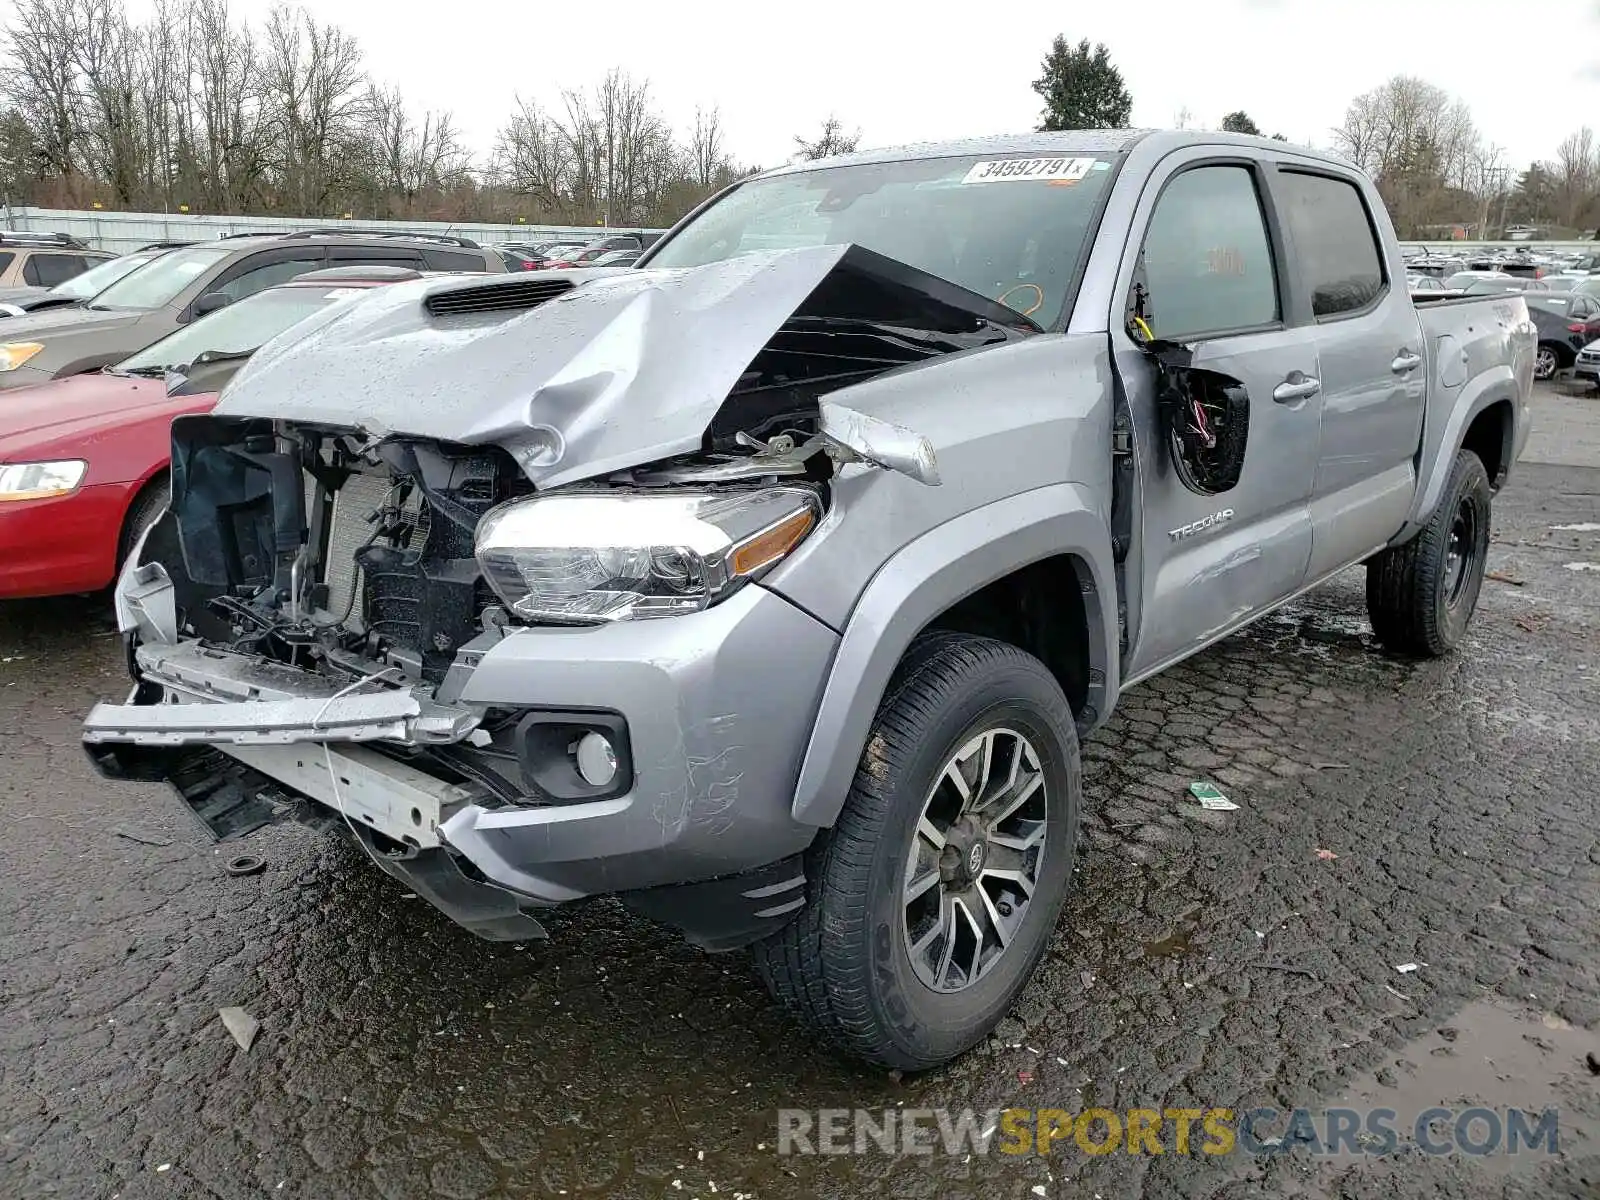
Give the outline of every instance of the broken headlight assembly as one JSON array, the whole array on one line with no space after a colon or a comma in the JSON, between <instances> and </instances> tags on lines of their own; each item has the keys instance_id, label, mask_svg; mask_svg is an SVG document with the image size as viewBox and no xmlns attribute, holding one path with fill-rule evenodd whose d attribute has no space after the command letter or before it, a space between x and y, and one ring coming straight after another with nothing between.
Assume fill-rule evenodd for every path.
<instances>
[{"instance_id":1,"label":"broken headlight assembly","mask_svg":"<svg viewBox=\"0 0 1600 1200\"><path fill-rule=\"evenodd\" d=\"M87 469L87 463L80 460L64 460L60 461L0 464L0 502L31 500L65 496L76 490L82 481Z\"/></svg>"},{"instance_id":2,"label":"broken headlight assembly","mask_svg":"<svg viewBox=\"0 0 1600 1200\"><path fill-rule=\"evenodd\" d=\"M755 491L549 495L507 503L485 515L477 533L476 558L488 583L513 612L530 621L581 624L668 616L704 610L765 573L804 539L821 517L818 494L804 487L773 487Z\"/></svg>"}]
</instances>

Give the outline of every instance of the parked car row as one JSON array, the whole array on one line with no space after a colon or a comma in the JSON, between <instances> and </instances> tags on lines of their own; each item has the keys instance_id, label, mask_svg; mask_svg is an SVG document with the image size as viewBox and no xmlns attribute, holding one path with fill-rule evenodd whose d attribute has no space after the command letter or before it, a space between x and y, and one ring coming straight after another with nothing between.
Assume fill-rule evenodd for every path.
<instances>
[{"instance_id":1,"label":"parked car row","mask_svg":"<svg viewBox=\"0 0 1600 1200\"><path fill-rule=\"evenodd\" d=\"M1578 368L1583 350L1600 336L1600 255L1544 252L1520 248L1466 256L1436 255L1423 250L1404 255L1408 288L1419 301L1469 295L1520 294L1526 301L1538 330L1539 344L1535 376L1547 381L1563 371Z\"/></svg>"},{"instance_id":2,"label":"parked car row","mask_svg":"<svg viewBox=\"0 0 1600 1200\"><path fill-rule=\"evenodd\" d=\"M506 257L506 270L568 269L573 267L630 266L660 236L652 233L610 234L586 243L560 242L524 243L503 243L493 248Z\"/></svg>"}]
</instances>

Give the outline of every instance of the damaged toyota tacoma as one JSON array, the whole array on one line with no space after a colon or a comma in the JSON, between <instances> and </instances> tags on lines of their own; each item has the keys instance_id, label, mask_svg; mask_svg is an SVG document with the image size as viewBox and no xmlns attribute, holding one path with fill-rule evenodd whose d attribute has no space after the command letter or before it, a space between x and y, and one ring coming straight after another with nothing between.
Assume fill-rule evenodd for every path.
<instances>
[{"instance_id":1,"label":"damaged toyota tacoma","mask_svg":"<svg viewBox=\"0 0 1600 1200\"><path fill-rule=\"evenodd\" d=\"M1394 652L1432 657L1461 645L1483 579L1491 506L1527 435L1536 334L1518 295L1412 302L1392 229L1373 185L1345 161L1283 143L1208 133L1070 132L883 151L782 169L738 183L693 212L632 268L398 283L311 317L246 364L211 414L174 421L170 506L126 561L114 597L135 684L126 702L96 706L83 731L91 759L107 778L170 783L219 839L292 818L349 830L375 864L483 938L537 938L542 909L610 895L711 950L751 947L770 990L800 1019L856 1056L907 1070L941 1064L977 1042L1003 1017L1047 948L1070 882L1082 804L1078 742L1109 717L1119 693L1351 566L1364 563L1373 631Z\"/></svg>"}]
</instances>

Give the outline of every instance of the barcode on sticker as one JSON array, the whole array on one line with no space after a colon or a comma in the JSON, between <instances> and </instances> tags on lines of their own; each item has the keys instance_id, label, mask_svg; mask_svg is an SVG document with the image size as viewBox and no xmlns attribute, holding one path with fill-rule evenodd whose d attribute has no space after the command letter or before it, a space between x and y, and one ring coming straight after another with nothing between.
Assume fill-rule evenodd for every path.
<instances>
[{"instance_id":1,"label":"barcode on sticker","mask_svg":"<svg viewBox=\"0 0 1600 1200\"><path fill-rule=\"evenodd\" d=\"M962 180L963 184L1033 180L1081 180L1096 164L1096 160L1088 158L1047 157L1036 158L982 161L974 164Z\"/></svg>"}]
</instances>

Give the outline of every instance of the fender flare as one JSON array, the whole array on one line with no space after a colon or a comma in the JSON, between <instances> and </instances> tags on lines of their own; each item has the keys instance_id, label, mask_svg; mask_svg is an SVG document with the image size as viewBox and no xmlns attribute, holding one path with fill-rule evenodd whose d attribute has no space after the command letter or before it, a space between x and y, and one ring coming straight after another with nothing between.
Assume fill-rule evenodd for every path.
<instances>
[{"instance_id":1,"label":"fender flare","mask_svg":"<svg viewBox=\"0 0 1600 1200\"><path fill-rule=\"evenodd\" d=\"M1476 418L1494 404L1504 402L1512 405L1513 417L1504 449L1504 459L1508 473L1515 449L1517 393L1516 380L1510 366L1499 366L1476 376L1465 388L1447 417L1441 437L1430 461L1424 460L1423 487L1419 490L1417 505L1402 532L1391 544L1405 542L1425 525L1438 503L1455 457L1462 447L1467 430Z\"/></svg>"},{"instance_id":2,"label":"fender flare","mask_svg":"<svg viewBox=\"0 0 1600 1200\"><path fill-rule=\"evenodd\" d=\"M1090 704L1097 719L1108 713L1118 688L1117 608L1109 530L1086 489L1074 484L1054 484L987 504L928 531L895 553L874 575L851 613L836 651L798 777L791 815L800 823L820 827L833 825L848 793L880 701L896 667L916 635L952 604L1026 565L1059 554L1073 555L1088 571L1084 594L1091 654Z\"/></svg>"}]
</instances>

